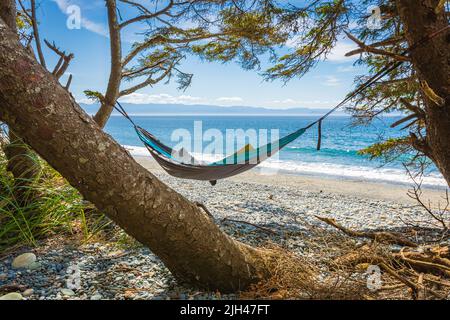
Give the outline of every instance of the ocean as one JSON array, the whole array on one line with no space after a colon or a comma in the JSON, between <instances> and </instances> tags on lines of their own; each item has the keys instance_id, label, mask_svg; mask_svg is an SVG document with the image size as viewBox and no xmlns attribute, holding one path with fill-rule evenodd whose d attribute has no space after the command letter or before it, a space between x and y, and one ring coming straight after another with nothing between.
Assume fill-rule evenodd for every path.
<instances>
[{"instance_id":1,"label":"ocean","mask_svg":"<svg viewBox=\"0 0 450 320\"><path fill-rule=\"evenodd\" d=\"M401 137L401 132L397 129L390 128L390 124L400 118L394 117L388 117L376 121L369 126L351 126L351 117L343 116L331 116L322 123L322 144L320 152L316 150L318 133L314 126L301 137L286 147L275 157L260 164L260 168L292 174L370 181L375 181L399 184L411 184L412 182L406 172L402 163L407 160L407 156L390 163L384 163L380 160L370 160L367 156L359 155L357 151L368 146L384 137ZM135 122L153 134L166 144L173 147L181 141L173 140L173 133L191 134L192 139L190 152L205 161L217 160L222 156L230 153L226 147L227 143L223 142L222 150L213 156L207 152L208 148L198 148L198 146L205 147L210 143L197 130L201 124L202 133L222 133L226 138L226 130L241 129L248 132L256 132L258 136L267 132L273 134L266 139L281 137L306 125L317 118L317 116L266 116L194 115L172 116L155 115L147 116L132 116ZM106 126L106 131L135 156L150 156L138 138L129 122L121 116L113 115ZM446 182L435 167L429 167L423 179L423 185L429 187L439 187L446 186ZM240 145L236 143L238 149L244 146L246 142L242 141Z\"/></svg>"}]
</instances>

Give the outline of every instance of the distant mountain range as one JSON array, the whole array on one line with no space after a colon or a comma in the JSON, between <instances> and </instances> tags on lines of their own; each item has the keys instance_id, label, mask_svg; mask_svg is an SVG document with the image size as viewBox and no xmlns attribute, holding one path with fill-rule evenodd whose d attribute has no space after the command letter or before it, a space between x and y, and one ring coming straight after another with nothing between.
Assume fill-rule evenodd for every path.
<instances>
[{"instance_id":1,"label":"distant mountain range","mask_svg":"<svg viewBox=\"0 0 450 320\"><path fill-rule=\"evenodd\" d=\"M329 109L309 108L272 109L271 108L240 106L229 106L201 105L164 104L138 104L122 103L122 105L129 115L135 115L317 115L325 113ZM94 104L92 105L80 103L81 107L89 114L94 114L98 109L98 105ZM334 113L337 115L345 115L342 111ZM115 110L113 114L119 114Z\"/></svg>"}]
</instances>

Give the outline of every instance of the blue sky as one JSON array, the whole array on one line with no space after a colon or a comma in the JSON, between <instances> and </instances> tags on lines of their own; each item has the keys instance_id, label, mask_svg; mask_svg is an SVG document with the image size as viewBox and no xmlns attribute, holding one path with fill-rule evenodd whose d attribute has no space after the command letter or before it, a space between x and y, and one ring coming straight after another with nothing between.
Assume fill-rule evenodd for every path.
<instances>
[{"instance_id":1,"label":"blue sky","mask_svg":"<svg viewBox=\"0 0 450 320\"><path fill-rule=\"evenodd\" d=\"M305 107L314 108L329 108L343 98L353 87L353 81L356 75L364 73L364 67L353 67L354 58L345 58L344 54L354 48L354 44L343 38L326 61L322 62L314 69L301 79L294 79L285 84L280 81L264 82L261 76L255 71L244 71L237 64L231 63L226 64L201 62L197 57L190 57L182 65L182 70L194 74L192 85L184 92L178 91L176 83L162 84L140 90L131 96L123 97L120 101L135 103L171 103L255 106L277 108ZM104 92L106 87L109 74L109 43L107 32L106 8L103 0L41 0L38 10L42 38L53 41L63 50L74 53L75 57L67 71L74 75L71 89L78 102L87 102L82 91L88 89ZM81 29L68 29L67 24L67 10L70 5L78 5L81 9L82 22ZM125 53L134 42L140 38L138 34L146 25L141 25L125 29L123 35L123 49ZM57 58L50 51L45 50L48 64L53 67ZM132 14L123 11L123 15Z\"/></svg>"}]
</instances>

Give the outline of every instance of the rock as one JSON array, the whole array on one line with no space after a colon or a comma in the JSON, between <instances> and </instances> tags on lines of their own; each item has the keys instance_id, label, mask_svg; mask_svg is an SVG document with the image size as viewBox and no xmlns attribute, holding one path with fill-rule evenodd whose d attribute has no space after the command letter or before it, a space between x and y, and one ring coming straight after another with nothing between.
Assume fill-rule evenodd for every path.
<instances>
[{"instance_id":1,"label":"rock","mask_svg":"<svg viewBox=\"0 0 450 320\"><path fill-rule=\"evenodd\" d=\"M170 298L173 299L179 299L179 293L177 292L170 292L169 295Z\"/></svg>"},{"instance_id":2,"label":"rock","mask_svg":"<svg viewBox=\"0 0 450 320\"><path fill-rule=\"evenodd\" d=\"M16 272L12 270L8 270L8 280L13 280L16 276Z\"/></svg>"},{"instance_id":3,"label":"rock","mask_svg":"<svg viewBox=\"0 0 450 320\"><path fill-rule=\"evenodd\" d=\"M29 271L30 270L37 270L41 268L42 266L43 265L39 262L34 262L32 263L28 266Z\"/></svg>"},{"instance_id":4,"label":"rock","mask_svg":"<svg viewBox=\"0 0 450 320\"><path fill-rule=\"evenodd\" d=\"M179 295L179 299L182 300L187 300L188 298L186 294L182 293Z\"/></svg>"},{"instance_id":5,"label":"rock","mask_svg":"<svg viewBox=\"0 0 450 320\"><path fill-rule=\"evenodd\" d=\"M126 290L124 294L124 298L126 299L130 299L130 300L135 298L135 296L136 296L134 292L130 290Z\"/></svg>"},{"instance_id":6,"label":"rock","mask_svg":"<svg viewBox=\"0 0 450 320\"><path fill-rule=\"evenodd\" d=\"M32 295L34 292L34 290L30 288L31 289L27 289L23 292L23 296L25 297L28 297Z\"/></svg>"},{"instance_id":7,"label":"rock","mask_svg":"<svg viewBox=\"0 0 450 320\"><path fill-rule=\"evenodd\" d=\"M22 294L14 292L13 293L9 293L0 297L0 300L23 300Z\"/></svg>"},{"instance_id":8,"label":"rock","mask_svg":"<svg viewBox=\"0 0 450 320\"><path fill-rule=\"evenodd\" d=\"M65 296L74 296L75 294L75 292L73 290L65 288L64 288L59 291Z\"/></svg>"},{"instance_id":9,"label":"rock","mask_svg":"<svg viewBox=\"0 0 450 320\"><path fill-rule=\"evenodd\" d=\"M101 300L102 298L103 297L99 294L95 294L89 298L91 299L89 300Z\"/></svg>"},{"instance_id":10,"label":"rock","mask_svg":"<svg viewBox=\"0 0 450 320\"><path fill-rule=\"evenodd\" d=\"M35 262L36 262L36 258L35 254L31 253L24 253L15 258L12 263L12 266L14 269L27 268Z\"/></svg>"},{"instance_id":11,"label":"rock","mask_svg":"<svg viewBox=\"0 0 450 320\"><path fill-rule=\"evenodd\" d=\"M61 272L60 271L64 270L64 265L62 264L56 264L54 267L54 268L57 272Z\"/></svg>"}]
</instances>

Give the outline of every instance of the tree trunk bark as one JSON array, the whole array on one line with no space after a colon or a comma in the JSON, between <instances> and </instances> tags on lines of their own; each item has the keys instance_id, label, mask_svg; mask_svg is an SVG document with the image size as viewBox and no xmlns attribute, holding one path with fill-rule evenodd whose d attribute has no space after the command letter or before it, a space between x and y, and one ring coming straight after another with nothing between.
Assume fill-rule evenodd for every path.
<instances>
[{"instance_id":1,"label":"tree trunk bark","mask_svg":"<svg viewBox=\"0 0 450 320\"><path fill-rule=\"evenodd\" d=\"M8 159L7 170L13 174L17 191L17 197L19 202L26 200L24 196L27 192L27 187L30 181L36 177L39 171L39 166L35 160L31 150L26 146L19 136L18 136L10 129L8 134L9 138L9 143L5 145L3 149L6 157ZM17 40L16 9L15 0L5 0L0 3L0 17L4 20L6 24L16 35Z\"/></svg>"},{"instance_id":2,"label":"tree trunk bark","mask_svg":"<svg viewBox=\"0 0 450 320\"><path fill-rule=\"evenodd\" d=\"M430 156L437 166L450 186L450 32L448 31L414 50L411 55L413 65L425 87L423 94L426 101L426 144ZM445 11L435 12L440 0L425 0L419 1L397 0L398 11L405 27L406 37L410 46L420 41L423 37L448 26L448 20ZM434 94L438 96L437 100Z\"/></svg>"},{"instance_id":3,"label":"tree trunk bark","mask_svg":"<svg viewBox=\"0 0 450 320\"><path fill-rule=\"evenodd\" d=\"M11 30L15 33L17 33L17 28L16 19L17 13L15 0L2 0L0 3L0 18L3 19L7 26L9 26Z\"/></svg>"},{"instance_id":4,"label":"tree trunk bark","mask_svg":"<svg viewBox=\"0 0 450 320\"><path fill-rule=\"evenodd\" d=\"M131 156L96 124L76 103L69 94L18 42L14 34L0 19L0 117L52 166L58 171L89 201L93 203L128 233L153 251L179 280L201 287L226 292L242 289L270 275L269 263L272 253L251 247L235 240L223 233L202 210L165 185L149 172L134 161Z\"/></svg>"},{"instance_id":5,"label":"tree trunk bark","mask_svg":"<svg viewBox=\"0 0 450 320\"><path fill-rule=\"evenodd\" d=\"M106 2L108 17L108 22L110 38L111 64L111 67L107 90L105 94L104 99L101 103L100 108L94 116L94 119L100 127L104 128L113 110L113 106L115 105L119 95L120 86L122 78L122 59L121 38L120 29L117 18L117 13L116 0L107 0Z\"/></svg>"}]
</instances>

